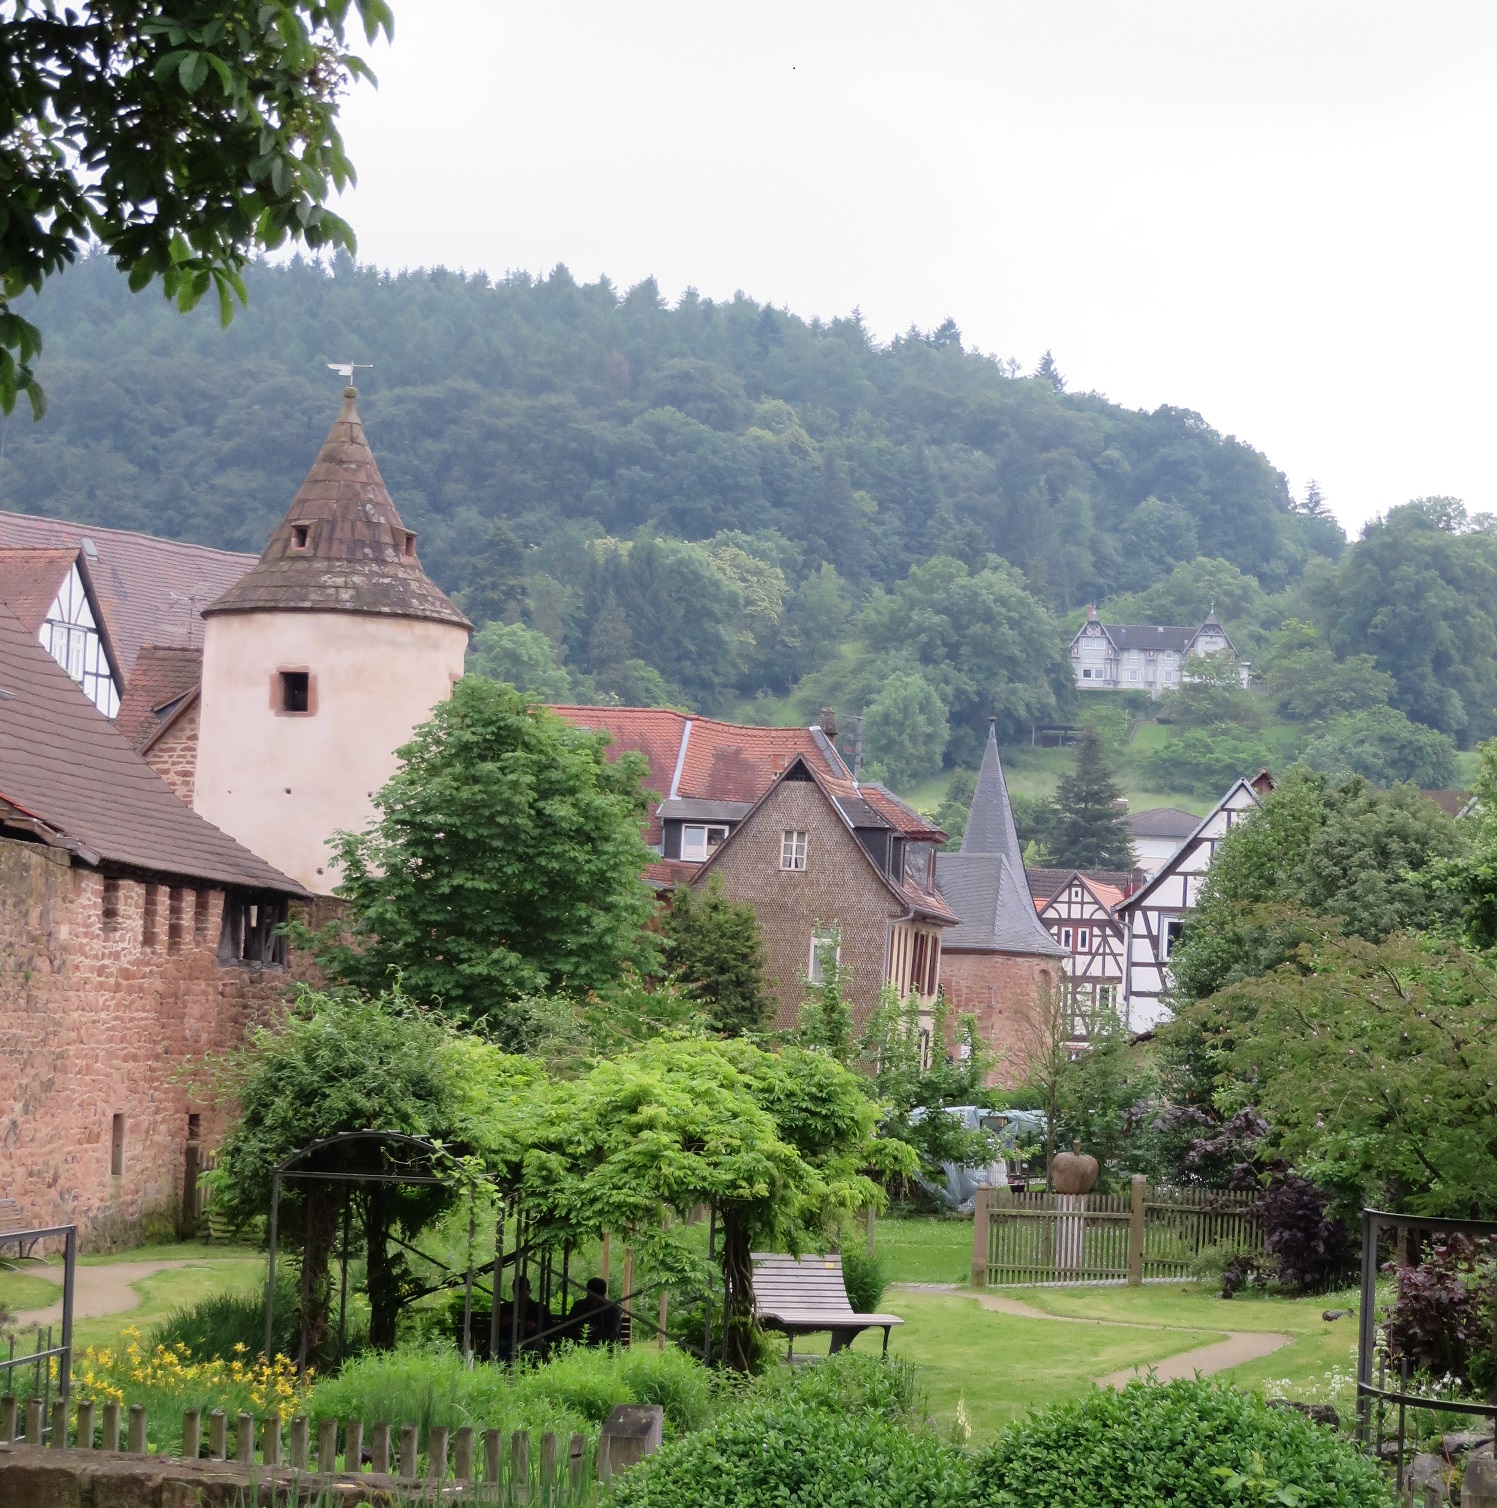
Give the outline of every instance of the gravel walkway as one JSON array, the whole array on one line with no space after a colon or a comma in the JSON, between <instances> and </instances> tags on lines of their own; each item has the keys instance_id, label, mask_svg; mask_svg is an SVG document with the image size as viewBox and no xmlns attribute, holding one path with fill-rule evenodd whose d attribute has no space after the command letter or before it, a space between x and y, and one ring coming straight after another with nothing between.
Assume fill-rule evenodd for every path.
<instances>
[{"instance_id":1,"label":"gravel walkway","mask_svg":"<svg viewBox=\"0 0 1497 1508\"><path fill-rule=\"evenodd\" d=\"M155 1260L97 1265L78 1265L75 1270L74 1297L74 1321L90 1319L133 1310L142 1302L142 1297L132 1285L161 1271L205 1264L188 1260ZM45 1308L20 1312L14 1316L14 1324L19 1328L61 1324L63 1302L60 1298ZM60 1283L60 1270L49 1267L35 1274Z\"/></svg>"}]
</instances>

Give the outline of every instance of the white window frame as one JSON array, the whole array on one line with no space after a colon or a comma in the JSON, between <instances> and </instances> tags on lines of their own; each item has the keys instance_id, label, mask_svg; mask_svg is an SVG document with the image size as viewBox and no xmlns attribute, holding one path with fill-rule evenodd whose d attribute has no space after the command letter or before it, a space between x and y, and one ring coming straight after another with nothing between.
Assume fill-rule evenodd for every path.
<instances>
[{"instance_id":1,"label":"white window frame","mask_svg":"<svg viewBox=\"0 0 1497 1508\"><path fill-rule=\"evenodd\" d=\"M1072 945L1073 930L1069 925L1061 928L1061 943L1063 948L1070 949Z\"/></svg>"},{"instance_id":2,"label":"white window frame","mask_svg":"<svg viewBox=\"0 0 1497 1508\"><path fill-rule=\"evenodd\" d=\"M719 824L683 824L681 832L681 847L680 856L683 860L704 861L711 856L728 836L728 826ZM688 835L699 835L697 839L689 843Z\"/></svg>"},{"instance_id":3,"label":"white window frame","mask_svg":"<svg viewBox=\"0 0 1497 1508\"><path fill-rule=\"evenodd\" d=\"M1078 931L1078 949L1081 951L1090 951L1090 929L1081 927Z\"/></svg>"},{"instance_id":4,"label":"white window frame","mask_svg":"<svg viewBox=\"0 0 1497 1508\"><path fill-rule=\"evenodd\" d=\"M834 968L840 968L840 933L836 927L815 928L811 936L808 957L807 982L818 987L826 982L824 963L827 952L831 951Z\"/></svg>"},{"instance_id":5,"label":"white window frame","mask_svg":"<svg viewBox=\"0 0 1497 1508\"><path fill-rule=\"evenodd\" d=\"M786 871L804 871L806 867L808 843L808 833L804 830L787 829L782 831L782 840L780 862L780 869Z\"/></svg>"}]
</instances>

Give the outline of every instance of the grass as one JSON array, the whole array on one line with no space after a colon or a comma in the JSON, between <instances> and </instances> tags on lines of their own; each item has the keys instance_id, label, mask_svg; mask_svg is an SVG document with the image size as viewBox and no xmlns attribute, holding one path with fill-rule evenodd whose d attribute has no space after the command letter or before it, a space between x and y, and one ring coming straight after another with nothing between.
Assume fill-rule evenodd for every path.
<instances>
[{"instance_id":1,"label":"grass","mask_svg":"<svg viewBox=\"0 0 1497 1508\"><path fill-rule=\"evenodd\" d=\"M0 1309L11 1314L47 1307L62 1296L62 1284L40 1275L33 1270L17 1271L0 1270Z\"/></svg>"},{"instance_id":2,"label":"grass","mask_svg":"<svg viewBox=\"0 0 1497 1508\"><path fill-rule=\"evenodd\" d=\"M132 1283L131 1287L140 1297L139 1303L129 1311L78 1321L75 1325L75 1344L80 1347L112 1344L124 1328L131 1325L146 1333L175 1309L190 1306L208 1295L226 1290L251 1291L264 1283L264 1260L256 1255L228 1259L220 1259L177 1269L168 1269Z\"/></svg>"},{"instance_id":3,"label":"grass","mask_svg":"<svg viewBox=\"0 0 1497 1508\"><path fill-rule=\"evenodd\" d=\"M1207 1287L1193 1282L1114 1287L1032 1288L1007 1290L1012 1296L1050 1314L1151 1325L1196 1326L1220 1330L1274 1331L1292 1334L1318 1333L1333 1328L1320 1317L1327 1307L1346 1307L1355 1302L1355 1294L1288 1298L1266 1295L1246 1295L1223 1301Z\"/></svg>"},{"instance_id":4,"label":"grass","mask_svg":"<svg viewBox=\"0 0 1497 1508\"><path fill-rule=\"evenodd\" d=\"M911 1283L966 1283L971 1272L972 1226L969 1221L898 1218L884 1218L876 1223L875 1250L885 1260L888 1281ZM859 1232L852 1239L859 1239Z\"/></svg>"}]
</instances>

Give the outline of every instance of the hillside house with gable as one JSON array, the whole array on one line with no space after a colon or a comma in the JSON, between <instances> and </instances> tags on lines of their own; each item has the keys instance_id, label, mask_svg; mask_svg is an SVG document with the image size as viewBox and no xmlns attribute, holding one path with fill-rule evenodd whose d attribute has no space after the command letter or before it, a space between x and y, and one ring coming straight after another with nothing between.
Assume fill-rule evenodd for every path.
<instances>
[{"instance_id":1,"label":"hillside house with gable","mask_svg":"<svg viewBox=\"0 0 1497 1508\"><path fill-rule=\"evenodd\" d=\"M824 981L827 963L835 962L857 1027L873 1013L886 986L919 1004L927 1034L941 978L943 932L958 921L936 887L936 847L946 836L903 805L901 821L894 821L859 782L826 774L821 761L798 752L686 882L698 889L718 878L729 899L754 905L777 1003L776 1028L796 1027L808 990Z\"/></svg>"},{"instance_id":2,"label":"hillside house with gable","mask_svg":"<svg viewBox=\"0 0 1497 1508\"><path fill-rule=\"evenodd\" d=\"M1160 1023L1168 1012L1163 1000L1168 987L1168 962L1172 949L1182 933L1186 914L1197 905L1202 884L1221 842L1238 822L1250 815L1274 786L1267 770L1260 771L1255 777L1239 779L1145 884L1115 908L1127 931L1124 989L1126 1023L1132 1031L1148 1031Z\"/></svg>"},{"instance_id":3,"label":"hillside house with gable","mask_svg":"<svg viewBox=\"0 0 1497 1508\"><path fill-rule=\"evenodd\" d=\"M1146 690L1155 696L1179 686L1187 673L1187 661L1191 656L1236 658L1236 649L1213 610L1199 627L1103 624L1089 605L1086 620L1073 639L1070 650L1076 687L1083 690L1114 689Z\"/></svg>"}]
</instances>

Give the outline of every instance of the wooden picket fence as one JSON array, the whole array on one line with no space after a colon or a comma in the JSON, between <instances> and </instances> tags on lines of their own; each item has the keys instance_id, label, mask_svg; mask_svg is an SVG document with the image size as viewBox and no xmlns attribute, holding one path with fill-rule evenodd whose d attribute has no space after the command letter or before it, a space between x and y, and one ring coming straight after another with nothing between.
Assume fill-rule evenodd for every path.
<instances>
[{"instance_id":1,"label":"wooden picket fence","mask_svg":"<svg viewBox=\"0 0 1497 1508\"><path fill-rule=\"evenodd\" d=\"M1190 1189L1150 1190L1144 1177L1135 1176L1129 1195L1067 1195L980 1189L974 1215L973 1286L1020 1286L1080 1283L1132 1283L1188 1276L1199 1253L1215 1244L1250 1251L1262 1249L1262 1232L1253 1194Z\"/></svg>"},{"instance_id":2,"label":"wooden picket fence","mask_svg":"<svg viewBox=\"0 0 1497 1508\"><path fill-rule=\"evenodd\" d=\"M422 1441L417 1425L375 1423L367 1434L361 1420L321 1419L313 1426L304 1415L291 1419L284 1439L281 1417L240 1414L233 1421L220 1409L204 1417L193 1408L182 1415L181 1459L235 1462L252 1470L333 1477L344 1483L367 1470L409 1488L471 1493L475 1502L569 1508L594 1502L596 1486L659 1446L659 1424L648 1439L637 1428L616 1436L605 1426L594 1453L587 1436L579 1433L564 1441L554 1433L511 1432L433 1427ZM21 1399L9 1394L0 1396L0 1442L20 1441L53 1450L148 1453L145 1406L83 1401L72 1412L66 1399Z\"/></svg>"}]
</instances>

